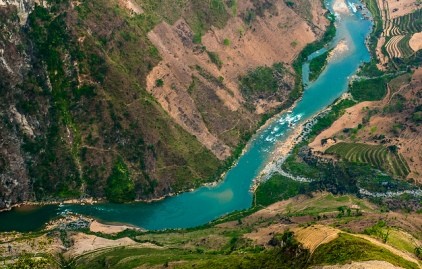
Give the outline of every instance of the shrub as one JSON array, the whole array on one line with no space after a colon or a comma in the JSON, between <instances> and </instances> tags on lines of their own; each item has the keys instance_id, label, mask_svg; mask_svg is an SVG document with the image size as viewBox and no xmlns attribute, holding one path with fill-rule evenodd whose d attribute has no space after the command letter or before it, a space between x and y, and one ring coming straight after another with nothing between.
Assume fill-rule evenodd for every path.
<instances>
[{"instance_id":1,"label":"shrub","mask_svg":"<svg viewBox=\"0 0 422 269\"><path fill-rule=\"evenodd\" d=\"M161 79L157 79L156 82L156 87L160 87L164 86L164 81Z\"/></svg>"}]
</instances>

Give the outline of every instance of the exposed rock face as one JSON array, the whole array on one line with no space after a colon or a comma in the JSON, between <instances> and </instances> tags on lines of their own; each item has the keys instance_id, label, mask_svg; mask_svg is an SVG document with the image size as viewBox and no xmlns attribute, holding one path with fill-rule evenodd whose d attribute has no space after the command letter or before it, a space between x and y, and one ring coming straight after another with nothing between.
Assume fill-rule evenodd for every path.
<instances>
[{"instance_id":1,"label":"exposed rock face","mask_svg":"<svg viewBox=\"0 0 422 269\"><path fill-rule=\"evenodd\" d=\"M0 114L1 118L0 127L0 209L7 207L13 204L30 199L30 184L24 158L21 149L21 135L28 136L28 138L34 138L34 132L25 116L19 113L15 106L14 94L18 91L17 87L23 80L23 76L28 70L28 58L26 54L18 52L18 46L22 44L20 32L20 20L26 19L28 13L31 8L31 3L24 1L0 1L0 15L1 19L0 42L0 93L1 97L0 108ZM13 14L19 14L19 18L14 18Z\"/></svg>"},{"instance_id":2,"label":"exposed rock face","mask_svg":"<svg viewBox=\"0 0 422 269\"><path fill-rule=\"evenodd\" d=\"M43 5L44 0L0 0L0 8L3 7L8 7L12 6L16 7L18 18L19 16L19 21L20 25L25 25L26 22L29 14L33 9L35 3Z\"/></svg>"}]
</instances>

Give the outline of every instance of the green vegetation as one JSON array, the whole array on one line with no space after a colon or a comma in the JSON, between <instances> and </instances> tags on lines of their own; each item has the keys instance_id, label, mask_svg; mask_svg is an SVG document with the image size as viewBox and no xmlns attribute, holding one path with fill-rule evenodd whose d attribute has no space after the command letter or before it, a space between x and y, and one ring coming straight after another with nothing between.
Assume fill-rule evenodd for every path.
<instances>
[{"instance_id":1,"label":"green vegetation","mask_svg":"<svg viewBox=\"0 0 422 269\"><path fill-rule=\"evenodd\" d=\"M411 39L412 35L409 34L407 35L399 41L398 45L398 49L399 49L401 53L403 58L407 58L414 54L414 52L412 48L411 48L409 44L409 40Z\"/></svg>"},{"instance_id":2,"label":"green vegetation","mask_svg":"<svg viewBox=\"0 0 422 269\"><path fill-rule=\"evenodd\" d=\"M199 44L202 42L202 37L205 33L211 26L215 26L221 28L225 25L229 17L229 15L226 10L225 5L222 0L213 0L206 2L190 1L191 9L188 9L193 13L187 14L184 16L191 27L194 33L193 38L193 42ZM160 5L168 5L169 7L173 7L172 2L166 4L162 3Z\"/></svg>"},{"instance_id":3,"label":"green vegetation","mask_svg":"<svg viewBox=\"0 0 422 269\"><path fill-rule=\"evenodd\" d=\"M301 244L297 242L292 232L288 231L282 234L276 234L270 242L274 248L267 250L257 247L250 247L249 243L243 239L236 233L226 233L228 237L232 238L224 247L225 251L208 251L199 247L193 250L172 248L168 249L143 249L124 247L103 251L94 256L89 255L83 256L77 260L77 264L76 268L82 269L87 268L94 269L99 268L134 268L142 265L147 266L161 266L168 267L170 263L174 262L183 261L178 263L172 263L177 268L242 268L246 269L251 268L281 268L301 268L305 267L309 256L309 251L303 248Z\"/></svg>"},{"instance_id":4,"label":"green vegetation","mask_svg":"<svg viewBox=\"0 0 422 269\"><path fill-rule=\"evenodd\" d=\"M415 108L413 113L412 114L412 119L411 117L412 121L413 121L417 123L422 123L422 105L420 105Z\"/></svg>"},{"instance_id":5,"label":"green vegetation","mask_svg":"<svg viewBox=\"0 0 422 269\"><path fill-rule=\"evenodd\" d=\"M255 193L256 205L267 206L276 202L290 198L302 193L304 193L308 183L304 183L298 182L286 177L282 176L278 174L275 174L268 180L260 184L257 189Z\"/></svg>"},{"instance_id":6,"label":"green vegetation","mask_svg":"<svg viewBox=\"0 0 422 269\"><path fill-rule=\"evenodd\" d=\"M230 46L231 44L231 43L230 39L226 38L223 40L223 44L226 46Z\"/></svg>"},{"instance_id":7,"label":"green vegetation","mask_svg":"<svg viewBox=\"0 0 422 269\"><path fill-rule=\"evenodd\" d=\"M116 162L110 175L107 181L106 196L109 201L114 202L120 203L124 202L133 201L135 198L135 187L134 183L131 178L128 168L124 162L120 157Z\"/></svg>"},{"instance_id":8,"label":"green vegetation","mask_svg":"<svg viewBox=\"0 0 422 269\"><path fill-rule=\"evenodd\" d=\"M418 9L414 12L400 17L394 18L392 23L398 27L401 31L401 32L406 34L417 33L421 31L422 31L422 9Z\"/></svg>"},{"instance_id":9,"label":"green vegetation","mask_svg":"<svg viewBox=\"0 0 422 269\"><path fill-rule=\"evenodd\" d=\"M340 234L338 238L327 244L323 244L316 249L311 258L312 263L320 265L331 264L345 264L354 261L358 261L379 260L386 261L394 265L406 268L415 269L419 266L394 254L387 250L372 244L367 240L355 237L351 235L344 234Z\"/></svg>"},{"instance_id":10,"label":"green vegetation","mask_svg":"<svg viewBox=\"0 0 422 269\"><path fill-rule=\"evenodd\" d=\"M34 66L26 81L20 87L25 90L18 93L19 107L40 124L39 131L46 135L38 135L35 140L24 138L23 152L28 153L28 170L37 199L80 197L81 185L86 186L86 194L95 197L104 197L114 162L120 155L124 160L132 178L138 198L150 197L160 182L169 183L175 192L195 187L207 180L214 180L216 172L223 164L193 136L178 125L146 90L146 76L160 60L159 52L147 38L147 33L164 18L171 23L185 15L192 29L200 26L202 33L212 26L223 27L230 15L225 10L223 1L200 2L196 1L177 2L165 0L160 3L150 0L144 1L142 7L145 13L132 17L125 9L105 0L95 1L83 1L73 9L63 1L53 1L47 8L37 5L28 18L28 26L22 34L29 40L27 46L33 57ZM165 86L161 78L154 82L157 87ZM42 104L43 113L35 104ZM83 43L77 39L84 35Z\"/></svg>"},{"instance_id":11,"label":"green vegetation","mask_svg":"<svg viewBox=\"0 0 422 269\"><path fill-rule=\"evenodd\" d=\"M348 99L344 99L331 106L330 110L325 114L322 117L318 118L317 122L314 124L310 133L310 137L309 140L313 140L311 139L316 136L324 130L330 127L334 122L336 120L344 114L347 108L351 107L356 104L356 102L352 100Z\"/></svg>"},{"instance_id":12,"label":"green vegetation","mask_svg":"<svg viewBox=\"0 0 422 269\"><path fill-rule=\"evenodd\" d=\"M334 38L336 34L336 29L334 21L335 21L335 17L329 14L330 25L328 26L326 31L321 39L314 42L305 46L305 47L299 54L295 60L292 65L295 71L296 78L295 82L295 86L289 95L289 101L291 104L301 96L303 90L302 77L302 67L303 65L311 54L327 45Z\"/></svg>"},{"instance_id":13,"label":"green vegetation","mask_svg":"<svg viewBox=\"0 0 422 269\"><path fill-rule=\"evenodd\" d=\"M163 243L168 248L156 249L125 247L118 247L107 250L101 250L93 254L83 255L75 260L76 268L83 269L88 268L92 269L101 268L137 268L141 266L149 267L158 266L180 268L270 268L308 268L312 266L340 264L344 264L354 261L360 261L377 260L386 261L394 265L412 269L417 268L417 265L402 258L381 247L376 246L364 239L348 234L340 233L338 238L326 244L320 245L312 254L297 241L292 232L288 230L281 234L274 234L267 244L272 248L265 249L261 247L252 247L252 243L241 236L248 231L239 227L233 230L211 229L191 231L178 231L153 234L141 237L156 239L139 242L152 242L159 245Z\"/></svg>"},{"instance_id":14,"label":"green vegetation","mask_svg":"<svg viewBox=\"0 0 422 269\"><path fill-rule=\"evenodd\" d=\"M372 77L379 76L384 73L378 69L376 65L377 63L376 48L378 39L381 35L383 31L383 23L382 18L378 4L377 0L362 0L368 8L372 15L374 21L373 28L372 32L370 33L368 45L371 55L371 59L369 63L365 63L361 68L358 73L358 74L367 76Z\"/></svg>"},{"instance_id":15,"label":"green vegetation","mask_svg":"<svg viewBox=\"0 0 422 269\"><path fill-rule=\"evenodd\" d=\"M350 86L350 92L355 100L360 102L363 101L372 101L381 100L385 96L387 87L387 80L384 76L380 78L366 79L354 81L352 83Z\"/></svg>"},{"instance_id":16,"label":"green vegetation","mask_svg":"<svg viewBox=\"0 0 422 269\"><path fill-rule=\"evenodd\" d=\"M299 145L293 149L292 154L290 154L282 165L282 168L289 172L291 174L297 176L302 176L310 179L319 178L321 175L321 171L317 168L306 163L300 160L300 158L297 158L300 149Z\"/></svg>"},{"instance_id":17,"label":"green vegetation","mask_svg":"<svg viewBox=\"0 0 422 269\"><path fill-rule=\"evenodd\" d=\"M295 6L294 2L290 1L285 1L286 5L291 8Z\"/></svg>"},{"instance_id":18,"label":"green vegetation","mask_svg":"<svg viewBox=\"0 0 422 269\"><path fill-rule=\"evenodd\" d=\"M386 222L382 220L380 220L373 226L365 229L364 232L366 234L377 237L378 238L384 242L382 243L386 243L388 240L390 232L390 227L388 227Z\"/></svg>"},{"instance_id":19,"label":"green vegetation","mask_svg":"<svg viewBox=\"0 0 422 269\"><path fill-rule=\"evenodd\" d=\"M374 167L379 169L384 170L391 172L394 176L405 177L409 174L410 171L406 162L401 155L395 150L391 150L388 148L381 145L372 145L356 143L346 143L342 142L334 145L325 151L328 153L335 154L344 159L351 162L360 163L365 163L369 164Z\"/></svg>"},{"instance_id":20,"label":"green vegetation","mask_svg":"<svg viewBox=\"0 0 422 269\"><path fill-rule=\"evenodd\" d=\"M383 242L388 244L400 250L407 252L411 254L414 253L415 249L417 246L413 237L410 235L399 229L389 226L385 220L379 220L376 224L372 226L365 229L364 233L372 236L379 239Z\"/></svg>"},{"instance_id":21,"label":"green vegetation","mask_svg":"<svg viewBox=\"0 0 422 269\"><path fill-rule=\"evenodd\" d=\"M250 70L245 76L240 78L240 88L243 94L246 98L250 98L253 96L261 94L272 94L278 91L279 87L279 74L283 75L286 71L282 63L277 63L270 67L264 66L256 68L255 70Z\"/></svg>"},{"instance_id":22,"label":"green vegetation","mask_svg":"<svg viewBox=\"0 0 422 269\"><path fill-rule=\"evenodd\" d=\"M309 80L312 81L316 79L317 79L324 69L327 63L327 60L329 55L329 51L326 52L312 59L310 62L309 68L310 68L309 76Z\"/></svg>"},{"instance_id":23,"label":"green vegetation","mask_svg":"<svg viewBox=\"0 0 422 269\"><path fill-rule=\"evenodd\" d=\"M77 170L78 152L81 138L78 127L71 112L72 104L75 100L76 87L73 76L66 71L68 67L64 63L62 57L62 51L67 51L71 57L78 58L85 57L75 44L75 41L66 30L65 15L52 16L47 9L37 6L28 18L29 29L28 33L40 58L45 62L51 86L51 93L46 90L42 94L46 94L51 101L51 107L48 112L51 122L45 137L39 137L37 141L26 140L24 149L39 157L38 161L33 159L29 160L30 174L34 181L34 189L38 198L44 197L52 192L62 198L75 197L79 195L79 188L82 182ZM60 129L64 124L74 134L74 144L68 145L60 136ZM94 73L99 70L105 71L99 62L95 70L90 70ZM36 87L33 83L29 83L31 92ZM52 183L60 178L58 184Z\"/></svg>"},{"instance_id":24,"label":"green vegetation","mask_svg":"<svg viewBox=\"0 0 422 269\"><path fill-rule=\"evenodd\" d=\"M217 69L221 69L223 64L223 63L220 58L219 55L215 52L213 52L207 51L207 55L208 55L212 63L216 65L219 68Z\"/></svg>"},{"instance_id":25,"label":"green vegetation","mask_svg":"<svg viewBox=\"0 0 422 269\"><path fill-rule=\"evenodd\" d=\"M156 87L163 87L164 86L164 82L163 79L157 79L156 82Z\"/></svg>"},{"instance_id":26,"label":"green vegetation","mask_svg":"<svg viewBox=\"0 0 422 269\"><path fill-rule=\"evenodd\" d=\"M45 257L32 257L29 255L20 255L16 261L12 264L9 264L1 268L10 269L38 269L53 268L54 264L52 260Z\"/></svg>"},{"instance_id":27,"label":"green vegetation","mask_svg":"<svg viewBox=\"0 0 422 269\"><path fill-rule=\"evenodd\" d=\"M331 15L329 15L330 25L328 26L326 31L321 39L313 43L307 45L301 52L298 56L296 60L293 64L295 71L301 74L301 69L303 62L305 62L309 56L310 55L316 51L323 48L325 46L335 37L336 33L336 29L334 21L335 21L335 17Z\"/></svg>"},{"instance_id":28,"label":"green vegetation","mask_svg":"<svg viewBox=\"0 0 422 269\"><path fill-rule=\"evenodd\" d=\"M226 2L227 6L231 9L233 17L234 16L238 15L237 14L238 4L238 0L226 0Z\"/></svg>"},{"instance_id":29,"label":"green vegetation","mask_svg":"<svg viewBox=\"0 0 422 269\"><path fill-rule=\"evenodd\" d=\"M422 247L415 247L414 252L416 256L420 259L422 258Z\"/></svg>"},{"instance_id":30,"label":"green vegetation","mask_svg":"<svg viewBox=\"0 0 422 269\"><path fill-rule=\"evenodd\" d=\"M409 253L414 253L416 247L417 247L412 237L410 236L406 233L398 229L392 228L393 227L388 227L384 229L388 229L388 233L389 233L387 243L388 244L400 250L405 251ZM387 231L384 231L385 234Z\"/></svg>"},{"instance_id":31,"label":"green vegetation","mask_svg":"<svg viewBox=\"0 0 422 269\"><path fill-rule=\"evenodd\" d=\"M416 187L405 181L395 179L373 168L368 164L362 162L358 163L354 163L346 160L338 162L326 162L322 161L316 157L308 155L308 151L307 144L322 131L330 126L339 117L344 114L346 108L352 106L355 102L348 99L344 99L332 106L330 111L319 118L312 128L307 139L294 147L292 152L282 165L282 169L295 176L304 177L312 180L306 190L308 192L324 190L337 194L359 194L359 187L371 192L383 192L392 191L411 190ZM388 197L390 201L394 200L394 203L385 204L384 198L373 199L373 202L380 204L389 208L403 208L408 209L414 206L418 207L419 202L419 198L411 195L407 196ZM391 162L391 166L395 168L396 173L403 173L405 162L401 167L402 159L399 155L395 155L396 150L392 147L387 149L389 156L387 160Z\"/></svg>"}]
</instances>

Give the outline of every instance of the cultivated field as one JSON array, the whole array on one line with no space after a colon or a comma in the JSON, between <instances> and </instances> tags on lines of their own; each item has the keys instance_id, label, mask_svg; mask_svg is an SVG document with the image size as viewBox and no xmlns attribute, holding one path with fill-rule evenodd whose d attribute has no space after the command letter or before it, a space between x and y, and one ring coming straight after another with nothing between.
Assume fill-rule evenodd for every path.
<instances>
[{"instance_id":1,"label":"cultivated field","mask_svg":"<svg viewBox=\"0 0 422 269\"><path fill-rule=\"evenodd\" d=\"M327 149L326 153L334 154L338 156L351 162L364 163L370 164L370 165L379 169L386 170L392 173L393 175L401 177L406 177L410 171L408 166L406 162L400 154L389 149L381 145L372 145L357 143L348 143L342 142L337 144L336 144Z\"/></svg>"},{"instance_id":2,"label":"cultivated field","mask_svg":"<svg viewBox=\"0 0 422 269\"><path fill-rule=\"evenodd\" d=\"M416 1L399 1L403 3L396 3L397 1L378 0L378 5L380 9L383 21L383 28L382 39L380 39L378 46L380 47L385 46L386 51L390 59L395 58L407 58L413 55L415 51L410 48L409 41L413 35L422 31L422 8L415 4Z\"/></svg>"}]
</instances>

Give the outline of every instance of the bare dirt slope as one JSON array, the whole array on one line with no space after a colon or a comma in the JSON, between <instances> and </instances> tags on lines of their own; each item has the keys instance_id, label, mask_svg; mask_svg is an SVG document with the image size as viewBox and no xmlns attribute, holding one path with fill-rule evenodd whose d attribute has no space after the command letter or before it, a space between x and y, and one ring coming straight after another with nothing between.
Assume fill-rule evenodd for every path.
<instances>
[{"instance_id":1,"label":"bare dirt slope","mask_svg":"<svg viewBox=\"0 0 422 269\"><path fill-rule=\"evenodd\" d=\"M422 49L422 32L418 32L420 33L415 33L409 41L409 44L410 46L415 52L421 49Z\"/></svg>"},{"instance_id":2,"label":"bare dirt slope","mask_svg":"<svg viewBox=\"0 0 422 269\"><path fill-rule=\"evenodd\" d=\"M248 8L253 7L249 1L240 1L237 12L238 16L232 17L223 29L213 28L202 37L202 44L196 44L192 43L193 31L182 18L173 25L164 22L156 26L148 35L153 44L158 48L163 60L150 73L147 79L147 88L154 96L168 113L174 119L186 130L192 134L218 157L222 160L230 154L231 149L238 139L233 139L233 134L252 129L258 118L258 114L266 112L281 103L273 100L260 100L254 103L255 110L246 109L244 99L238 88L238 79L248 71L259 66L270 66L277 62L290 64L305 45L313 41L321 35L327 24L327 20L323 16L324 11L319 3L315 1L310 1L312 7L310 16L299 15L297 11L286 6L283 1L274 2L275 10L266 11L263 17L257 16L250 25L246 24L242 17ZM210 61L207 51L217 53L222 63L221 69ZM295 80L291 76L285 78L287 84L293 85ZM162 85L156 84L159 80L163 81ZM207 116L214 113L214 117Z\"/></svg>"},{"instance_id":3,"label":"bare dirt slope","mask_svg":"<svg viewBox=\"0 0 422 269\"><path fill-rule=\"evenodd\" d=\"M417 2L418 1L412 0L399 0L401 1L393 0L382 0L388 3L387 7L388 5L387 11L390 19L393 19L413 12L419 8L421 8L420 4L418 7Z\"/></svg>"},{"instance_id":4,"label":"bare dirt slope","mask_svg":"<svg viewBox=\"0 0 422 269\"><path fill-rule=\"evenodd\" d=\"M94 250L103 248L119 246L125 246L138 244L131 239L127 238L128 237L115 240L106 239L98 236L85 234L81 233L76 233L78 234L73 235L72 239L75 244L67 251L66 255L73 256L80 255L86 252L94 251Z\"/></svg>"},{"instance_id":5,"label":"bare dirt slope","mask_svg":"<svg viewBox=\"0 0 422 269\"><path fill-rule=\"evenodd\" d=\"M134 1L130 0L119 0L118 4L127 9L134 15L136 14L137 15L144 13L143 12L142 8Z\"/></svg>"},{"instance_id":6,"label":"bare dirt slope","mask_svg":"<svg viewBox=\"0 0 422 269\"><path fill-rule=\"evenodd\" d=\"M347 109L344 115L334 122L330 127L319 134L309 145L312 150L316 152L318 151L323 152L331 146L336 143L332 138L343 130L347 128L354 128L360 124L363 117L368 109L376 107L378 102L374 102L366 101L367 102L362 102L354 106ZM321 141L327 139L327 143L323 144L322 145Z\"/></svg>"},{"instance_id":7,"label":"bare dirt slope","mask_svg":"<svg viewBox=\"0 0 422 269\"><path fill-rule=\"evenodd\" d=\"M302 243L305 248L309 249L311 253L322 244L326 244L335 239L338 238L338 234L342 231L328 226L320 225L314 225L304 228L298 228L293 230L295 234L298 241Z\"/></svg>"}]
</instances>

